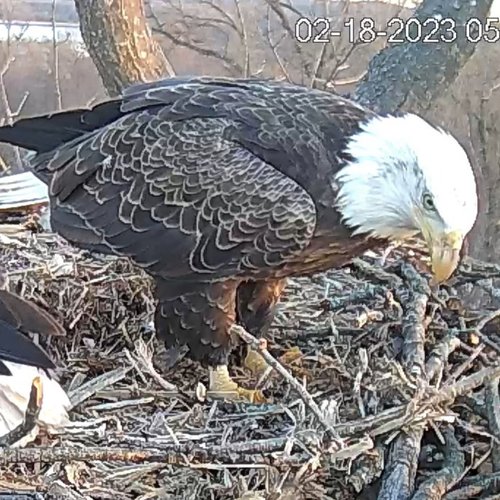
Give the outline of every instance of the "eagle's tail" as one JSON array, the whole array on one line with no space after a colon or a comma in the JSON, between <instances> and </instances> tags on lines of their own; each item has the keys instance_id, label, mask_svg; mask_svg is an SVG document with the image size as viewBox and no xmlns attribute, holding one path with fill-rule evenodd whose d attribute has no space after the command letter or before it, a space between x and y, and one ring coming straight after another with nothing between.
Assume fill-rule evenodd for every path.
<instances>
[{"instance_id":1,"label":"eagle's tail","mask_svg":"<svg viewBox=\"0 0 500 500\"><path fill-rule=\"evenodd\" d=\"M69 422L67 412L71 406L69 398L57 381L50 377L46 370L56 367L46 353L29 338L25 334L29 332L45 335L65 335L65 329L45 311L29 301L4 289L0 289L0 437L19 426L23 421L30 397L32 382L38 378L42 398L37 425L29 435L23 438L22 445L35 437L38 431L38 423L49 429L55 429Z\"/></svg>"},{"instance_id":2,"label":"eagle's tail","mask_svg":"<svg viewBox=\"0 0 500 500\"><path fill-rule=\"evenodd\" d=\"M52 336L60 336L65 335L65 330L53 317L36 305L9 291L0 289L0 375L9 375L9 370L4 362L12 362L47 369L54 368L54 365L45 352L24 334L28 332Z\"/></svg>"},{"instance_id":3,"label":"eagle's tail","mask_svg":"<svg viewBox=\"0 0 500 500\"><path fill-rule=\"evenodd\" d=\"M67 394L58 382L46 374L43 370L36 367L10 362L5 362L11 375L0 375L0 436L3 436L17 427L23 422L30 397L32 383L35 378L39 378L42 399L40 407L40 411L35 428L13 446L23 446L34 439L38 433L39 427L43 427L50 431L56 430L63 427L69 423L68 412L71 408L71 403Z\"/></svg>"},{"instance_id":4,"label":"eagle's tail","mask_svg":"<svg viewBox=\"0 0 500 500\"><path fill-rule=\"evenodd\" d=\"M92 109L84 108L20 119L11 124L0 127L0 141L40 153L46 153L78 138L86 133L91 132L115 120L121 116L120 105L120 100L113 100L99 104Z\"/></svg>"}]
</instances>

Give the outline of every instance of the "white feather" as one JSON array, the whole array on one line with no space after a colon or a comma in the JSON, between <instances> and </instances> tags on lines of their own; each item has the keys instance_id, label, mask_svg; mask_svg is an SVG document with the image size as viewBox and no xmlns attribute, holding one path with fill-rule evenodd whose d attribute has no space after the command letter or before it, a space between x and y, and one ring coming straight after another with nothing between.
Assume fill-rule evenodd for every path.
<instances>
[{"instance_id":1,"label":"white feather","mask_svg":"<svg viewBox=\"0 0 500 500\"><path fill-rule=\"evenodd\" d=\"M42 402L38 420L38 424L32 432L15 445L22 446L35 438L41 426L50 431L60 429L69 423L68 411L71 406L68 396L57 381L48 377L44 371L35 367L6 361L2 361L11 372L12 376L0 376L0 436L7 434L23 422L29 399L33 379L38 376L42 383Z\"/></svg>"},{"instance_id":2,"label":"white feather","mask_svg":"<svg viewBox=\"0 0 500 500\"><path fill-rule=\"evenodd\" d=\"M368 233L379 237L402 238L418 233L418 209L421 205L423 193L427 190L433 197L437 212L442 220L443 231L456 230L465 235L470 231L477 217L477 190L474 175L466 152L453 136L432 126L420 117L411 114L398 117L377 117L364 124L362 131L352 137L346 149L354 159L335 176L340 186L337 205L346 224L355 228L357 233Z\"/></svg>"},{"instance_id":3,"label":"white feather","mask_svg":"<svg viewBox=\"0 0 500 500\"><path fill-rule=\"evenodd\" d=\"M4 176L0 177L0 210L15 209L15 208L39 204L48 203L48 190L47 186L30 172L24 172L17 174Z\"/></svg>"}]
</instances>

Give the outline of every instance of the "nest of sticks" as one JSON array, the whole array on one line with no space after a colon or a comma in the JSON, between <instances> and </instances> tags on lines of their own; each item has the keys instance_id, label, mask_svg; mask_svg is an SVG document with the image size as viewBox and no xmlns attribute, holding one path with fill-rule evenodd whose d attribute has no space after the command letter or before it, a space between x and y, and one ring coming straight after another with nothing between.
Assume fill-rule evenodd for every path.
<instances>
[{"instance_id":1,"label":"nest of sticks","mask_svg":"<svg viewBox=\"0 0 500 500\"><path fill-rule=\"evenodd\" d=\"M53 234L25 232L1 237L0 266L9 274L11 290L35 301L59 319L67 329L67 337L37 339L52 356L58 366L58 375L74 406L71 412L72 426L54 435L42 435L28 448L0 447L0 498L124 499L408 499L435 499L498 498L500 491L500 335L500 311L493 308L500 294L494 286L500 267L466 259L453 279L446 286L431 288L417 247L396 249L384 256L369 254L347 267L314 277L291 280L282 299L263 354L271 366L263 380L257 380L233 363L235 379L249 387L260 384L273 400L267 405L246 405L210 399L202 388L207 385L205 370L185 357L172 368L151 329L154 307L150 279L127 261L82 253Z\"/></svg>"}]
</instances>

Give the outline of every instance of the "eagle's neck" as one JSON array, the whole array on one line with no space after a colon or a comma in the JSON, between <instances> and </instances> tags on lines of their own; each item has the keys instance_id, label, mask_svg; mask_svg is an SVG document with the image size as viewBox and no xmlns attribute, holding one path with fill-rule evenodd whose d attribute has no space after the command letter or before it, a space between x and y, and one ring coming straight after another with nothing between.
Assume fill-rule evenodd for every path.
<instances>
[{"instance_id":1,"label":"eagle's neck","mask_svg":"<svg viewBox=\"0 0 500 500\"><path fill-rule=\"evenodd\" d=\"M353 136L347 144L346 152L350 159L346 164L335 176L338 192L336 200L336 208L341 214L343 223L356 235L362 234L378 239L403 240L413 236L418 232L414 211L415 204L414 195L420 191L419 186L422 180L412 149L404 144L395 144L391 132L395 117L388 118L374 118L364 124L361 131Z\"/></svg>"}]
</instances>

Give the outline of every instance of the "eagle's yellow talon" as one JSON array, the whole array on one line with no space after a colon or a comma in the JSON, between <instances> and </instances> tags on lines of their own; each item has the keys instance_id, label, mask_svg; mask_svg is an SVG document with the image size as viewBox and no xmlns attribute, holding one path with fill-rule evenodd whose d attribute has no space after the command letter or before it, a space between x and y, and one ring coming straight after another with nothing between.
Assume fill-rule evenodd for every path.
<instances>
[{"instance_id":1,"label":"eagle's yellow talon","mask_svg":"<svg viewBox=\"0 0 500 500\"><path fill-rule=\"evenodd\" d=\"M261 390L254 390L246 389L238 386L238 391L239 399L251 402L257 404L269 402L267 398L266 398Z\"/></svg>"},{"instance_id":2,"label":"eagle's yellow talon","mask_svg":"<svg viewBox=\"0 0 500 500\"><path fill-rule=\"evenodd\" d=\"M258 377L262 376L269 366L260 353L248 346L247 354L242 365L246 368L251 371L253 375Z\"/></svg>"},{"instance_id":3,"label":"eagle's yellow talon","mask_svg":"<svg viewBox=\"0 0 500 500\"><path fill-rule=\"evenodd\" d=\"M212 397L233 400L245 401L253 403L263 403L267 401L262 391L242 388L230 378L226 365L221 365L209 370L209 392Z\"/></svg>"},{"instance_id":4,"label":"eagle's yellow talon","mask_svg":"<svg viewBox=\"0 0 500 500\"><path fill-rule=\"evenodd\" d=\"M284 364L289 364L293 362L298 360L304 355L298 346L294 346L286 351L280 356L279 360Z\"/></svg>"}]
</instances>

